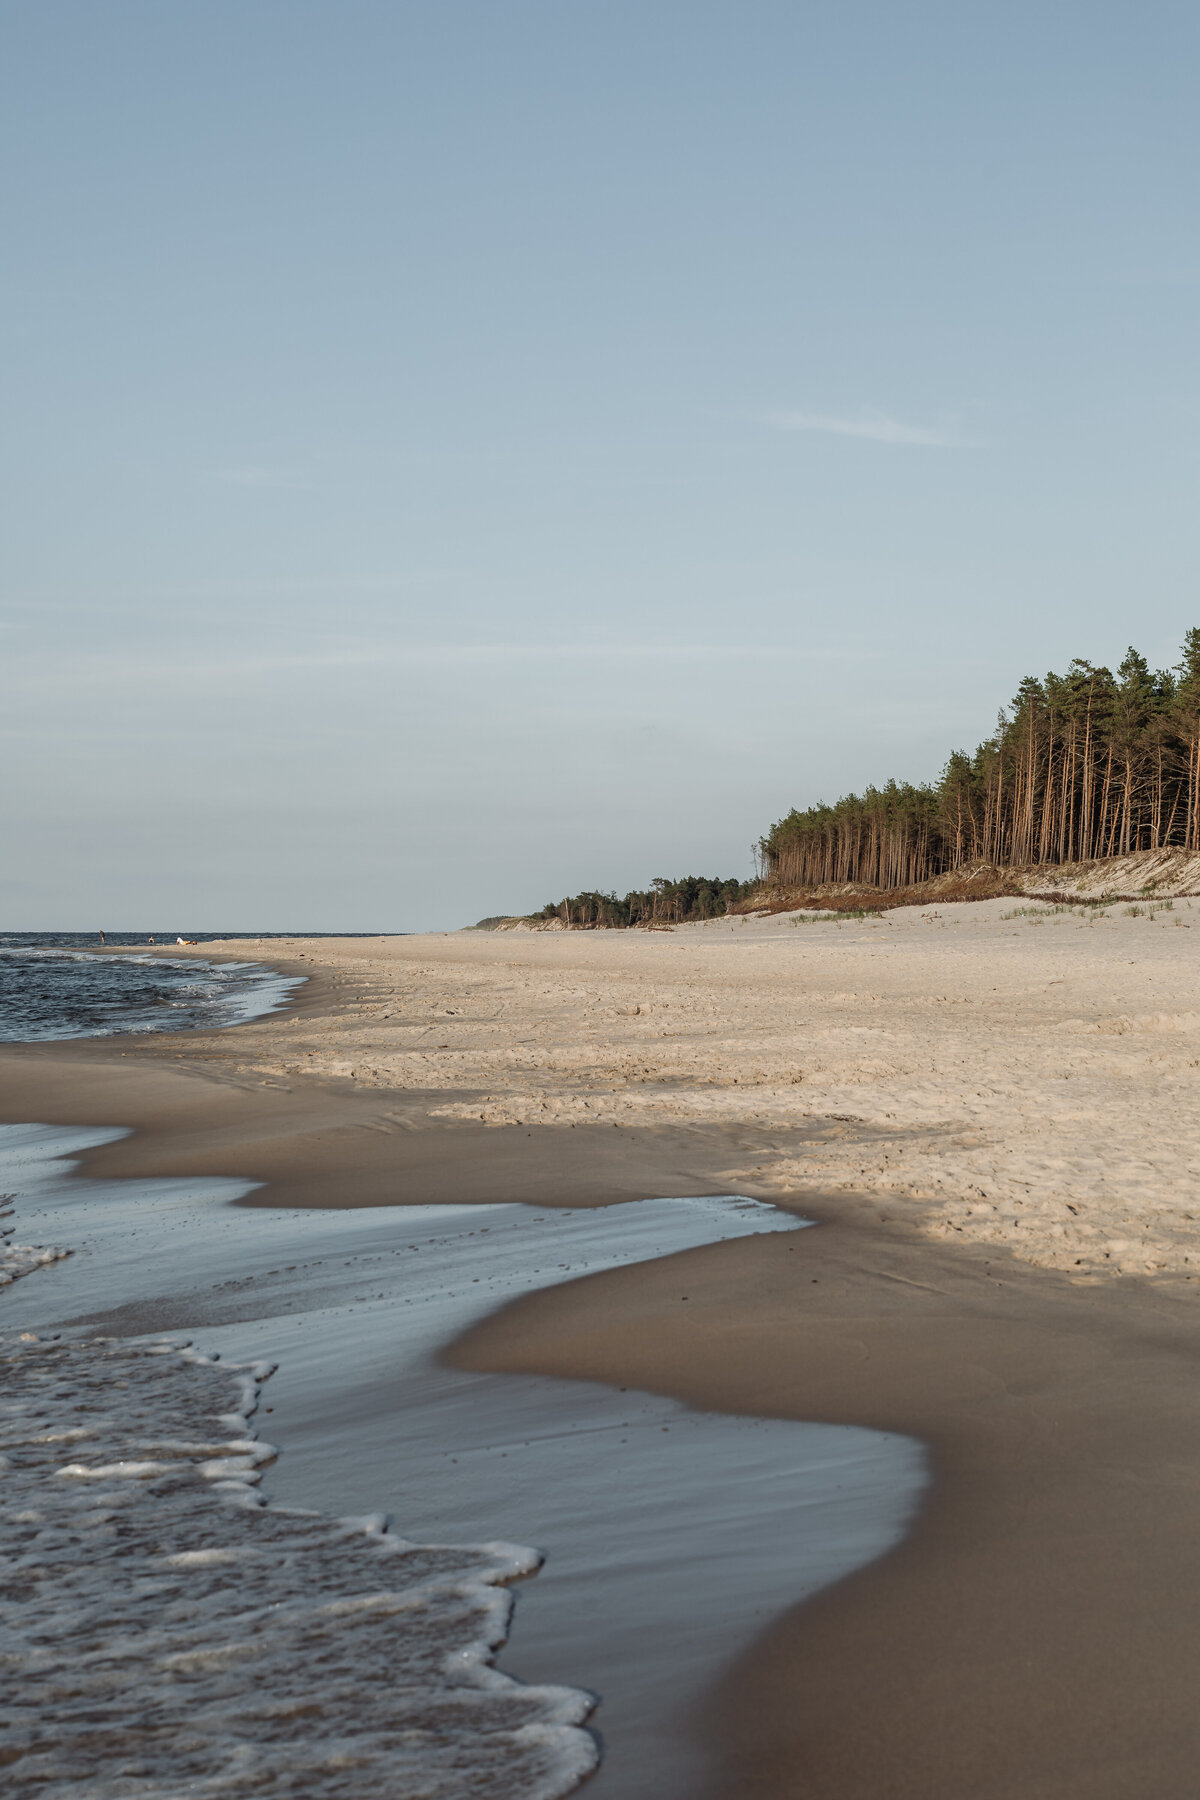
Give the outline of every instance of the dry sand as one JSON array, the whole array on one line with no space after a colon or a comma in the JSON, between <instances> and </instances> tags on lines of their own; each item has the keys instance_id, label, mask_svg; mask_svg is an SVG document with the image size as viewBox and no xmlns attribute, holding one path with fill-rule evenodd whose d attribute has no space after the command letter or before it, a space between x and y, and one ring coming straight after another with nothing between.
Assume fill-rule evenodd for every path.
<instances>
[{"instance_id":1,"label":"dry sand","mask_svg":"<svg viewBox=\"0 0 1200 1800\"><path fill-rule=\"evenodd\" d=\"M292 1012L229 1033L5 1049L1 1117L139 1125L137 1136L87 1156L90 1174L216 1173L267 1180L276 1199L319 1205L474 1197L586 1203L655 1192L745 1190L819 1219L814 1232L713 1247L550 1291L506 1308L456 1347L455 1359L475 1368L547 1372L649 1388L707 1408L853 1423L916 1434L930 1447L934 1478L928 1508L902 1549L779 1621L706 1706L695 1728L714 1743L720 1800L1014 1800L1140 1800L1195 1792L1200 1479L1194 1286L1200 1243L1192 1213L1200 1134L1193 1094L1200 1057L1200 902L1150 916L1021 913L1012 901L899 912L877 922L791 924L785 917L648 934L509 934L263 944L264 958L316 976Z\"/></svg>"},{"instance_id":2,"label":"dry sand","mask_svg":"<svg viewBox=\"0 0 1200 1800\"><path fill-rule=\"evenodd\" d=\"M478 933L372 940L264 943L263 952L332 980L336 1007L260 1023L188 1057L189 1066L236 1064L241 1075L288 1084L334 1077L361 1098L373 1090L442 1096L430 1106L434 1119L524 1128L581 1124L729 1133L727 1161L706 1165L722 1182L764 1193L851 1192L897 1205L929 1235L1003 1247L1033 1264L1078 1273L1200 1271L1200 1110L1194 1103L1200 1067L1200 900L1153 913L1063 911L1007 900L893 911L878 921L796 923L787 915L645 933Z\"/></svg>"}]
</instances>

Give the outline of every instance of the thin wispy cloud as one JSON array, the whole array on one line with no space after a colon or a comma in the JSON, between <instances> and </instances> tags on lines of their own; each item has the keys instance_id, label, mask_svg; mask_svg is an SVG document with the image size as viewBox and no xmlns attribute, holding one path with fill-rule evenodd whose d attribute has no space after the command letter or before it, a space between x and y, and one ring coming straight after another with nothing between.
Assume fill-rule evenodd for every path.
<instances>
[{"instance_id":1,"label":"thin wispy cloud","mask_svg":"<svg viewBox=\"0 0 1200 1800\"><path fill-rule=\"evenodd\" d=\"M964 435L957 417L941 414L934 425L925 425L910 423L878 410L864 408L853 414L830 414L802 411L779 411L764 415L764 422L784 431L822 433L896 446L944 448L979 448L981 441Z\"/></svg>"},{"instance_id":2,"label":"thin wispy cloud","mask_svg":"<svg viewBox=\"0 0 1200 1800\"><path fill-rule=\"evenodd\" d=\"M294 474L288 471L259 465L238 465L214 470L215 479L225 483L245 488L279 490L302 488L307 485Z\"/></svg>"},{"instance_id":3,"label":"thin wispy cloud","mask_svg":"<svg viewBox=\"0 0 1200 1800\"><path fill-rule=\"evenodd\" d=\"M885 654L847 645L700 643L480 643L422 644L369 643L274 651L239 651L217 656L204 655L194 646L178 657L164 656L157 647L140 652L130 647L81 652L45 670L45 683L59 693L69 686L116 688L160 686L177 693L215 683L261 681L264 677L311 673L319 677L357 670L425 671L495 666L579 666L611 664L777 664L784 660L806 664ZM38 685L37 672L26 667L13 673L27 699Z\"/></svg>"}]
</instances>

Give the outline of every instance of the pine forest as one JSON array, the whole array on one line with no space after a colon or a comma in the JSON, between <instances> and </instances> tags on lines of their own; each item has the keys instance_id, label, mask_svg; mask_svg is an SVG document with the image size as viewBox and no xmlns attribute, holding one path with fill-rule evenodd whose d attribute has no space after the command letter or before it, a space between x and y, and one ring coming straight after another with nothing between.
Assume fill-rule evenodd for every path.
<instances>
[{"instance_id":1,"label":"pine forest","mask_svg":"<svg viewBox=\"0 0 1200 1800\"><path fill-rule=\"evenodd\" d=\"M1025 679L993 734L971 754L954 751L935 785L896 782L786 815L761 840L764 876L770 883L797 888L850 882L889 890L909 886L973 863L1005 867L1068 863L1163 848L1200 850L1200 629L1191 629L1175 669L1151 671L1144 657L1131 647L1115 675L1108 668L1074 659L1064 674Z\"/></svg>"},{"instance_id":2,"label":"pine forest","mask_svg":"<svg viewBox=\"0 0 1200 1800\"><path fill-rule=\"evenodd\" d=\"M757 884L732 878L688 876L676 879L655 878L649 890L633 890L622 897L591 890L546 905L536 919L549 922L557 919L569 927L608 928L680 923L722 916L737 904L751 898Z\"/></svg>"}]
</instances>

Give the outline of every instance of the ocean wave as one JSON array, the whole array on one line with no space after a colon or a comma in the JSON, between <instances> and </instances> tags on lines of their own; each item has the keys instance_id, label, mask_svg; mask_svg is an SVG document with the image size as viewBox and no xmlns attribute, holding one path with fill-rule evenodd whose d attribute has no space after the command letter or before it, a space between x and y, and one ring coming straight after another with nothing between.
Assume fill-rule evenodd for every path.
<instances>
[{"instance_id":1,"label":"ocean wave","mask_svg":"<svg viewBox=\"0 0 1200 1800\"><path fill-rule=\"evenodd\" d=\"M229 1367L175 1342L43 1339L28 1333L1 1340L0 1461L5 1491L7 1617L0 1646L7 1791L52 1800L165 1800L170 1796L304 1796L306 1800L364 1800L400 1792L426 1800L559 1800L597 1766L598 1747L584 1726L593 1697L570 1688L522 1685L491 1666L507 1632L513 1599L504 1585L538 1569L539 1553L504 1543L452 1547L416 1544L390 1534L382 1517L340 1519L263 1502L255 1487L276 1452L255 1436L251 1420L269 1365Z\"/></svg>"},{"instance_id":2,"label":"ocean wave","mask_svg":"<svg viewBox=\"0 0 1200 1800\"><path fill-rule=\"evenodd\" d=\"M0 943L0 1041L30 1041L224 1027L245 1023L278 1009L302 981L257 962L215 963L147 953L118 953L39 945L10 946Z\"/></svg>"},{"instance_id":3,"label":"ocean wave","mask_svg":"<svg viewBox=\"0 0 1200 1800\"><path fill-rule=\"evenodd\" d=\"M38 1268L51 1265L72 1253L64 1248L19 1245L10 1242L16 1228L0 1225L0 1289ZM0 1219L12 1218L14 1209L4 1203L10 1196L0 1195Z\"/></svg>"}]
</instances>

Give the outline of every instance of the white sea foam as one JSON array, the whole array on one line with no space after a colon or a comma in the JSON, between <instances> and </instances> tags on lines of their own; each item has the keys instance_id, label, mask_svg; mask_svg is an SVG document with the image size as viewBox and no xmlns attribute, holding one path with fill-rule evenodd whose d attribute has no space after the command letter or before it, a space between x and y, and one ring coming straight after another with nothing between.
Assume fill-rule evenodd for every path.
<instances>
[{"instance_id":1,"label":"white sea foam","mask_svg":"<svg viewBox=\"0 0 1200 1800\"><path fill-rule=\"evenodd\" d=\"M465 1548L415 1545L389 1534L380 1518L339 1519L262 1503L254 1489L275 1451L255 1438L250 1419L267 1365L235 1371L179 1345L97 1339L68 1342L26 1336L1 1340L0 1460L8 1601L0 1644L0 1717L7 1792L52 1800L167 1800L183 1792L197 1796L413 1797L557 1800L596 1766L597 1745L583 1726L592 1698L570 1688L522 1685L494 1669L491 1656L506 1636L512 1601L503 1585L538 1568L538 1553L499 1542Z\"/></svg>"},{"instance_id":2,"label":"white sea foam","mask_svg":"<svg viewBox=\"0 0 1200 1800\"><path fill-rule=\"evenodd\" d=\"M240 1024L278 1010L304 978L287 976L259 962L221 962L148 954L104 952L95 945L75 949L61 944L19 943L0 938L0 1040L31 1041L203 1028L211 1029Z\"/></svg>"},{"instance_id":3,"label":"white sea foam","mask_svg":"<svg viewBox=\"0 0 1200 1800\"><path fill-rule=\"evenodd\" d=\"M0 1247L0 1288L7 1285L38 1268L48 1266L68 1256L71 1252L65 1248L31 1246L3 1243Z\"/></svg>"},{"instance_id":4,"label":"white sea foam","mask_svg":"<svg viewBox=\"0 0 1200 1800\"><path fill-rule=\"evenodd\" d=\"M635 1202L581 1211L512 1206L402 1206L331 1212L236 1206L254 1184L215 1178L109 1182L66 1176L69 1157L121 1131L0 1126L0 1185L18 1190L22 1235L73 1243L76 1253L46 1276L9 1287L2 1304L7 1326L74 1341L85 1332L203 1332L202 1344L240 1365L266 1357L281 1364L266 1399L284 1455L268 1476L273 1496L330 1517L390 1505L412 1540L533 1539L547 1554L546 1570L522 1592L513 1640L502 1659L529 1682L583 1681L600 1694L605 1758L588 1791L622 1800L691 1800L707 1777L694 1719L706 1689L779 1612L885 1553L902 1538L927 1482L923 1450L911 1440L855 1428L698 1413L664 1397L545 1377L479 1375L445 1366L438 1349L497 1307L542 1287L746 1235L788 1232L803 1255L802 1221L775 1208L732 1196ZM190 1457L193 1481L242 1497L263 1456L238 1415L198 1430L175 1418L108 1448L82 1439L91 1419L65 1398L57 1463L91 1470L55 1481L85 1512L96 1491L154 1497L170 1477L147 1467ZM169 1569L240 1582L241 1539L215 1533L171 1546ZM410 1743L396 1793L421 1796L420 1757ZM373 1580L328 1599L375 1615ZM455 1797L509 1792L491 1771L482 1785L456 1774ZM225 1640L165 1651L214 1667ZM279 1785L260 1770L262 1793L289 1793L291 1763L280 1763ZM398 1638L425 1614L391 1611L391 1629ZM96 1475L117 1463L142 1465L142 1473ZM131 1676L126 1709L139 1714L137 1682ZM536 1793L516 1767L512 1792ZM562 1729L565 1721L541 1719L527 1730Z\"/></svg>"},{"instance_id":5,"label":"white sea foam","mask_svg":"<svg viewBox=\"0 0 1200 1800\"><path fill-rule=\"evenodd\" d=\"M0 1225L0 1288L10 1285L14 1281L38 1268L47 1266L66 1257L71 1251L62 1248L21 1245L11 1242L16 1227ZM13 1208L3 1203L12 1196L0 1196L0 1220L13 1216Z\"/></svg>"}]
</instances>

